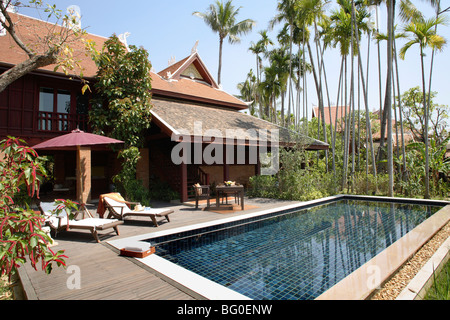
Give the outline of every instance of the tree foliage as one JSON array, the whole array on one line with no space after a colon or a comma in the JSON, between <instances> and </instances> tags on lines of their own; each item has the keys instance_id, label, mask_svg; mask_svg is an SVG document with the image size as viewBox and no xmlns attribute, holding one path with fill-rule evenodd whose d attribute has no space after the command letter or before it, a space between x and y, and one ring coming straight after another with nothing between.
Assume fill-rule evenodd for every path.
<instances>
[{"instance_id":1,"label":"tree foliage","mask_svg":"<svg viewBox=\"0 0 450 320\"><path fill-rule=\"evenodd\" d=\"M415 140L424 142L425 130L425 115L423 101L423 93L418 85L415 87L411 88L404 92L401 97L403 115L408 129L413 135ZM448 120L450 110L448 106L435 104L432 99L436 97L437 92L431 92L430 95L429 109L430 119L429 117L430 125L428 135L433 137L439 142L445 139L447 133L450 128L447 128L446 121ZM425 96L429 96L427 92Z\"/></svg>"},{"instance_id":2,"label":"tree foliage","mask_svg":"<svg viewBox=\"0 0 450 320\"><path fill-rule=\"evenodd\" d=\"M50 273L52 269L52 263L56 262L58 266L65 265L64 256L64 251L53 252L49 245L52 241L47 233L42 230L44 223L44 217L30 209L18 206L14 201L14 196L25 186L29 196L39 195L39 189L40 183L45 174L42 162L35 150L25 145L24 141L11 137L0 142L0 150L4 155L0 165L0 191L2 195L0 201L0 275L6 274L10 277L28 258L32 266L37 270L38 262L41 262L41 267L46 273ZM77 209L73 202L60 201L60 210L66 208Z\"/></svg>"},{"instance_id":3,"label":"tree foliage","mask_svg":"<svg viewBox=\"0 0 450 320\"><path fill-rule=\"evenodd\" d=\"M122 170L113 180L131 197L131 186L135 186L136 172L136 165L139 158L139 147L142 147L144 140L144 131L150 128L151 120L151 65L148 59L148 53L145 49L130 45L128 50L115 34L104 43L103 51L94 57L98 67L97 80L95 87L95 97L89 115L89 121L96 133L108 136L125 142L125 147L119 154L119 158L123 159L122 164Z\"/></svg>"},{"instance_id":4,"label":"tree foliage","mask_svg":"<svg viewBox=\"0 0 450 320\"><path fill-rule=\"evenodd\" d=\"M103 51L94 57L98 67L97 78L95 85L95 96L92 103L92 107L89 115L90 123L96 133L125 141L127 147L132 146L139 147L143 144L142 132L150 127L151 117L151 79L150 75L151 65L148 59L148 53L145 49L130 45L128 50L115 34L104 43Z\"/></svg>"},{"instance_id":5,"label":"tree foliage","mask_svg":"<svg viewBox=\"0 0 450 320\"><path fill-rule=\"evenodd\" d=\"M240 41L239 36L247 33L252 30L252 29L255 24L255 20L247 19L237 22L237 15L239 14L240 8L235 8L232 3L232 0L229 0L224 3L217 0L214 5L212 3L206 12L193 12L193 15L200 17L210 27L213 32L218 33L219 37L219 56L218 79L219 86L221 82L222 54L223 42L227 37L230 44L239 43Z\"/></svg>"}]
</instances>

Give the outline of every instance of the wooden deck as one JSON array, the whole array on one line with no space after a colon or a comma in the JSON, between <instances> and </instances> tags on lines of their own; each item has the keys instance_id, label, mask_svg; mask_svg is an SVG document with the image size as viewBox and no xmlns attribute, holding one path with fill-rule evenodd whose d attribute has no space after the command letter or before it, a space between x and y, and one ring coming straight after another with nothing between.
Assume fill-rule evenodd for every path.
<instances>
[{"instance_id":1,"label":"wooden deck","mask_svg":"<svg viewBox=\"0 0 450 320\"><path fill-rule=\"evenodd\" d=\"M114 231L100 231L99 235L102 242L96 243L89 231L71 231L59 233L56 238L57 245L51 248L55 250L65 250L67 257L67 269L55 265L51 274L47 276L42 270L36 271L28 264L20 268L19 273L26 298L30 300L195 300L193 297L168 283L138 263L135 259L119 256L117 250L108 244L107 241L142 234L221 219L229 217L286 205L292 202L270 200L264 199L246 199L246 205L253 209L231 213L221 213L199 210L189 206L181 205L172 205L171 209L175 210L170 216L171 222L167 222L164 218L159 218L160 226L155 228L150 219L141 219L131 218L119 227L120 235L116 235ZM169 206L169 204L155 204L155 208ZM79 283L79 288L75 287Z\"/></svg>"}]
</instances>

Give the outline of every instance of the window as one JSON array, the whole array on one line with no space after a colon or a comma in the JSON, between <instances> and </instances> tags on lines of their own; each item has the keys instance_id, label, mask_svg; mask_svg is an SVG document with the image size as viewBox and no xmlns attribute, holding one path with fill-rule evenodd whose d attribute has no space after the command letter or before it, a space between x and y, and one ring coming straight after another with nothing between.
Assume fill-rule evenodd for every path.
<instances>
[{"instance_id":1,"label":"window","mask_svg":"<svg viewBox=\"0 0 450 320\"><path fill-rule=\"evenodd\" d=\"M88 97L78 92L76 94L70 90L47 87L41 87L39 90L39 105L38 126L38 130L43 131L70 131L78 127L82 130L86 130L87 122L87 117L89 101ZM73 108L71 104L75 104Z\"/></svg>"}]
</instances>

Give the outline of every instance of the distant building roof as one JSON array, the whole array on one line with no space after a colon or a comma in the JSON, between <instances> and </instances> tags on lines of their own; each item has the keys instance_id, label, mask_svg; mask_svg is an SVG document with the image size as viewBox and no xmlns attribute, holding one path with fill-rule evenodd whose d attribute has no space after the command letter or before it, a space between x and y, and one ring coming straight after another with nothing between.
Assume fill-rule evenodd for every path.
<instances>
[{"instance_id":1,"label":"distant building roof","mask_svg":"<svg viewBox=\"0 0 450 320\"><path fill-rule=\"evenodd\" d=\"M336 124L336 118L338 121L346 116L351 114L351 110L350 106L345 107L341 106L332 106L330 107L324 107L325 118L325 122L328 126L331 122L333 124L333 128ZM406 143L414 141L414 137L410 131L404 128L404 138ZM321 114L319 111L319 107L314 107L313 110L312 116L321 119ZM374 141L380 140L381 136L381 131L379 130L373 134L372 137ZM381 126L379 119L371 119L372 130L374 125L378 128ZM392 119L393 134L395 140L395 131L396 121ZM375 111L374 114L379 116L379 111ZM344 124L341 124L339 129L343 129ZM385 130L385 140L387 137L387 130ZM330 112L331 114L331 120L330 117ZM397 128L400 130L400 127Z\"/></svg>"},{"instance_id":2,"label":"distant building roof","mask_svg":"<svg viewBox=\"0 0 450 320\"><path fill-rule=\"evenodd\" d=\"M332 106L328 107L324 107L325 121L326 125L332 124L334 128L336 124L336 118L339 122L340 119L345 117L345 115L350 113L350 106L344 107L346 106ZM316 117L320 119L321 119L321 114L319 111L319 107L314 107L313 109L312 118ZM330 112L331 114L331 119L330 116Z\"/></svg>"}]
</instances>

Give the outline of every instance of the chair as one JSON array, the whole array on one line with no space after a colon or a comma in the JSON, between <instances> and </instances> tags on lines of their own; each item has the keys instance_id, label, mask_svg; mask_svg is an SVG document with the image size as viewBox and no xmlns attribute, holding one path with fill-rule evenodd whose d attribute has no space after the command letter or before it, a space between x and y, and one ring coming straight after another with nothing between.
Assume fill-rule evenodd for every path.
<instances>
[{"instance_id":1,"label":"chair","mask_svg":"<svg viewBox=\"0 0 450 320\"><path fill-rule=\"evenodd\" d=\"M76 211L74 218L69 220L66 212L60 213L58 216L53 213L58 205L54 202L41 202L39 206L40 211L45 216L46 222L55 233L55 238L59 230L60 231L75 230L89 230L97 242L100 242L97 231L112 228L116 231L117 235L119 235L118 225L123 224L123 222L116 219L108 219L94 218L91 213L87 210L85 206L82 206L83 219L75 220L81 211Z\"/></svg>"},{"instance_id":2,"label":"chair","mask_svg":"<svg viewBox=\"0 0 450 320\"><path fill-rule=\"evenodd\" d=\"M121 220L125 220L125 218L130 216L145 217L150 217L155 227L159 227L156 218L157 217L162 217L166 218L167 222L170 222L169 215L175 211L168 209L163 209L147 208L141 211L133 210L128 207L127 202L120 202L116 200L112 199L108 197L103 197L104 203L109 212L107 218L113 217Z\"/></svg>"},{"instance_id":3,"label":"chair","mask_svg":"<svg viewBox=\"0 0 450 320\"><path fill-rule=\"evenodd\" d=\"M211 207L210 206L210 186L208 185L204 185L197 184L193 185L196 203L196 209L198 209L198 204L200 199L207 199L207 208Z\"/></svg>"}]
</instances>

